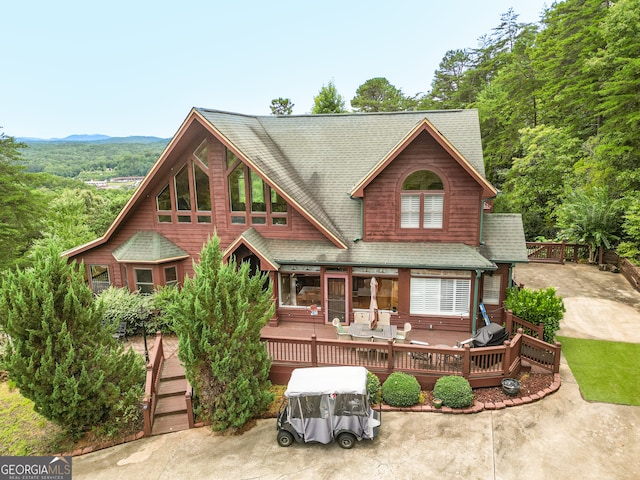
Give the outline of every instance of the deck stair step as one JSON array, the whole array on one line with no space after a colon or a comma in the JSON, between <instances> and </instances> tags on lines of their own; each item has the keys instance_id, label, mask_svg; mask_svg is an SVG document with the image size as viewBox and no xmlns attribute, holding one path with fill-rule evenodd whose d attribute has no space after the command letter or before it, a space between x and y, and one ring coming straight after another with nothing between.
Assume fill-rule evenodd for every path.
<instances>
[{"instance_id":1,"label":"deck stair step","mask_svg":"<svg viewBox=\"0 0 640 480\"><path fill-rule=\"evenodd\" d=\"M170 357L164 361L160 377L160 381L158 386L157 399L152 430L152 435L155 435L189 429L189 423L185 395L190 387L185 375L185 371L176 357Z\"/></svg>"}]
</instances>

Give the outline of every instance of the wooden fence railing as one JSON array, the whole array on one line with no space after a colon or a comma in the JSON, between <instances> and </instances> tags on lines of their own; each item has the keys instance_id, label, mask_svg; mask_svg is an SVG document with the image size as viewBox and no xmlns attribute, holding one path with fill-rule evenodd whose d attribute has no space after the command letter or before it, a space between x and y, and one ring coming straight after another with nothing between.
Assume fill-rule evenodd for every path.
<instances>
[{"instance_id":1,"label":"wooden fence railing","mask_svg":"<svg viewBox=\"0 0 640 480\"><path fill-rule=\"evenodd\" d=\"M523 333L539 339L544 339L544 324L536 325L529 322L513 314L510 310L506 310L505 319L505 328L511 337L517 333L520 328Z\"/></svg>"},{"instance_id":2,"label":"wooden fence railing","mask_svg":"<svg viewBox=\"0 0 640 480\"><path fill-rule=\"evenodd\" d=\"M310 339L262 336L272 360L270 378L273 383L286 384L293 368L344 365L362 365L379 376L382 382L394 371L400 371L414 375L423 387L432 388L438 378L445 375L461 375L468 379L473 388L500 385L502 379L517 375L520 371L523 357L530 360L538 366L553 373L559 372L560 344L551 345L518 331L514 337L500 346L477 348L464 347L428 346L414 344L380 343L356 341L344 341L329 339L318 339L314 334Z\"/></svg>"},{"instance_id":3,"label":"wooden fence railing","mask_svg":"<svg viewBox=\"0 0 640 480\"><path fill-rule=\"evenodd\" d=\"M146 366L146 374L145 393L142 402L144 425L144 432L145 436L150 436L152 431L153 424L157 399L157 392L160 379L160 374L164 360L164 355L162 341L162 336L161 332L157 332L156 336L156 340L149 354L149 361Z\"/></svg>"},{"instance_id":4,"label":"wooden fence railing","mask_svg":"<svg viewBox=\"0 0 640 480\"><path fill-rule=\"evenodd\" d=\"M558 263L562 264L566 261L571 261L577 263L580 258L588 258L590 248L586 245L561 242L526 242L526 246L528 254L528 258L530 262L543 263Z\"/></svg>"}]
</instances>

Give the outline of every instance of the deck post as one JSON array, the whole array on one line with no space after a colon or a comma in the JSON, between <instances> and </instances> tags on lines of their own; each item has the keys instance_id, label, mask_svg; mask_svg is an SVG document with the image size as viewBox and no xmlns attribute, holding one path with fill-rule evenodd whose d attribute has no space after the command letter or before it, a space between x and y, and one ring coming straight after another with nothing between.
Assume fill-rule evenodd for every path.
<instances>
[{"instance_id":1,"label":"deck post","mask_svg":"<svg viewBox=\"0 0 640 480\"><path fill-rule=\"evenodd\" d=\"M394 363L393 338L389 338L391 339L388 339L388 350L387 361L388 359L387 366L388 372L391 373L393 372Z\"/></svg>"},{"instance_id":2,"label":"deck post","mask_svg":"<svg viewBox=\"0 0 640 480\"><path fill-rule=\"evenodd\" d=\"M561 347L561 343L556 341L555 344L556 349L554 353L554 361L553 372L555 373L559 373L560 371L560 367Z\"/></svg>"},{"instance_id":3,"label":"deck post","mask_svg":"<svg viewBox=\"0 0 640 480\"><path fill-rule=\"evenodd\" d=\"M470 375L471 362L470 357L470 344L466 343L464 346L463 350L464 352L463 356L462 373L464 377L468 379Z\"/></svg>"},{"instance_id":4,"label":"deck post","mask_svg":"<svg viewBox=\"0 0 640 480\"><path fill-rule=\"evenodd\" d=\"M318 365L317 344L317 338L315 333L311 337L311 346L310 344L311 352L311 363L313 367L317 367Z\"/></svg>"},{"instance_id":5,"label":"deck post","mask_svg":"<svg viewBox=\"0 0 640 480\"><path fill-rule=\"evenodd\" d=\"M150 398L146 394L142 401L142 405L144 425L144 436L146 437L151 436L153 422L151 413L151 405L152 403Z\"/></svg>"},{"instance_id":6,"label":"deck post","mask_svg":"<svg viewBox=\"0 0 640 480\"><path fill-rule=\"evenodd\" d=\"M504 343L505 351L503 361L503 374L505 378L509 376L510 369L512 361L511 359L512 357L511 353L512 349L510 340L506 340Z\"/></svg>"}]
</instances>

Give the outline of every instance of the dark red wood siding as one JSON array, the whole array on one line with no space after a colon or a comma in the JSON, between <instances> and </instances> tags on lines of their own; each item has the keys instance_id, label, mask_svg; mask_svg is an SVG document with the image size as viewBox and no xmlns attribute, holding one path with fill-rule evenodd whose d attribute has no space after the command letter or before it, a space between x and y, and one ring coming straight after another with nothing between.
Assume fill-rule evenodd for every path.
<instances>
[{"instance_id":1,"label":"dark red wood siding","mask_svg":"<svg viewBox=\"0 0 640 480\"><path fill-rule=\"evenodd\" d=\"M410 241L461 242L476 246L479 242L479 231L482 188L428 133L424 132L402 152L366 187L364 198L364 241ZM445 191L443 229L410 230L400 228L400 194L403 180L410 174L418 170L431 170L438 174L443 182Z\"/></svg>"}]
</instances>

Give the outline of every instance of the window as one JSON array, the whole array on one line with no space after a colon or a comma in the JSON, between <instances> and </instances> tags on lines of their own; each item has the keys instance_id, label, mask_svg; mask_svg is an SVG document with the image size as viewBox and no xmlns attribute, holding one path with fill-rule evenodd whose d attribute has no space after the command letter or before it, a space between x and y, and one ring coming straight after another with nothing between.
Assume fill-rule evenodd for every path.
<instances>
[{"instance_id":1,"label":"window","mask_svg":"<svg viewBox=\"0 0 640 480\"><path fill-rule=\"evenodd\" d=\"M171 266L173 267L168 267L164 268L165 281L165 285L168 286L176 286L178 282L177 273L177 267L175 266Z\"/></svg>"},{"instance_id":2,"label":"window","mask_svg":"<svg viewBox=\"0 0 640 480\"><path fill-rule=\"evenodd\" d=\"M177 201L176 202L178 211L191 211L191 202L189 184L188 171L186 167L183 167L175 176L175 188Z\"/></svg>"},{"instance_id":3,"label":"window","mask_svg":"<svg viewBox=\"0 0 640 480\"><path fill-rule=\"evenodd\" d=\"M227 150L227 161L229 204L231 223L236 224L269 225L279 226L288 224L288 206L283 197L266 183L259 175L239 160L235 154Z\"/></svg>"},{"instance_id":4,"label":"window","mask_svg":"<svg viewBox=\"0 0 640 480\"><path fill-rule=\"evenodd\" d=\"M498 305L500 302L501 275L491 275L493 276L484 275L483 280L483 294L482 299L483 303L487 304Z\"/></svg>"},{"instance_id":5,"label":"window","mask_svg":"<svg viewBox=\"0 0 640 480\"><path fill-rule=\"evenodd\" d=\"M408 176L403 183L401 197L401 207L400 224L401 228L422 228L429 229L442 228L443 224L444 198L444 193L443 184L440 178L435 173L425 170L415 172Z\"/></svg>"},{"instance_id":6,"label":"window","mask_svg":"<svg viewBox=\"0 0 640 480\"><path fill-rule=\"evenodd\" d=\"M191 223L195 220L199 223L212 223L210 212L212 208L210 184L208 170L208 152L206 140L194 152L191 157L173 178L173 183L168 184L156 196L157 219L159 223L171 223L174 219L181 223ZM172 203L172 196L175 197ZM177 211L178 215L173 214Z\"/></svg>"},{"instance_id":7,"label":"window","mask_svg":"<svg viewBox=\"0 0 640 480\"><path fill-rule=\"evenodd\" d=\"M136 289L141 293L146 294L150 294L154 292L153 273L152 269L135 269Z\"/></svg>"},{"instance_id":8,"label":"window","mask_svg":"<svg viewBox=\"0 0 640 480\"><path fill-rule=\"evenodd\" d=\"M89 268L90 272L91 286L93 293L98 294L109 288L111 283L110 278L108 266L104 265L90 265Z\"/></svg>"},{"instance_id":9,"label":"window","mask_svg":"<svg viewBox=\"0 0 640 480\"><path fill-rule=\"evenodd\" d=\"M392 311L397 309L398 303L398 279L375 276L378 283L378 290L376 299L379 309ZM352 307L355 309L369 309L371 300L370 284L372 276L358 276L354 273L352 280Z\"/></svg>"},{"instance_id":10,"label":"window","mask_svg":"<svg viewBox=\"0 0 640 480\"><path fill-rule=\"evenodd\" d=\"M195 151L194 154L203 165L208 168L209 165L208 160L208 149L207 142L205 139Z\"/></svg>"},{"instance_id":11,"label":"window","mask_svg":"<svg viewBox=\"0 0 640 480\"><path fill-rule=\"evenodd\" d=\"M280 305L285 306L302 306L306 307L314 304L321 308L321 301L320 274L290 273L279 273L280 283L280 287L279 291L280 297Z\"/></svg>"},{"instance_id":12,"label":"window","mask_svg":"<svg viewBox=\"0 0 640 480\"><path fill-rule=\"evenodd\" d=\"M452 276L465 276L465 272L429 271L412 270L410 294L410 314L448 315L465 315L469 314L471 280L467 278L441 278Z\"/></svg>"}]
</instances>

